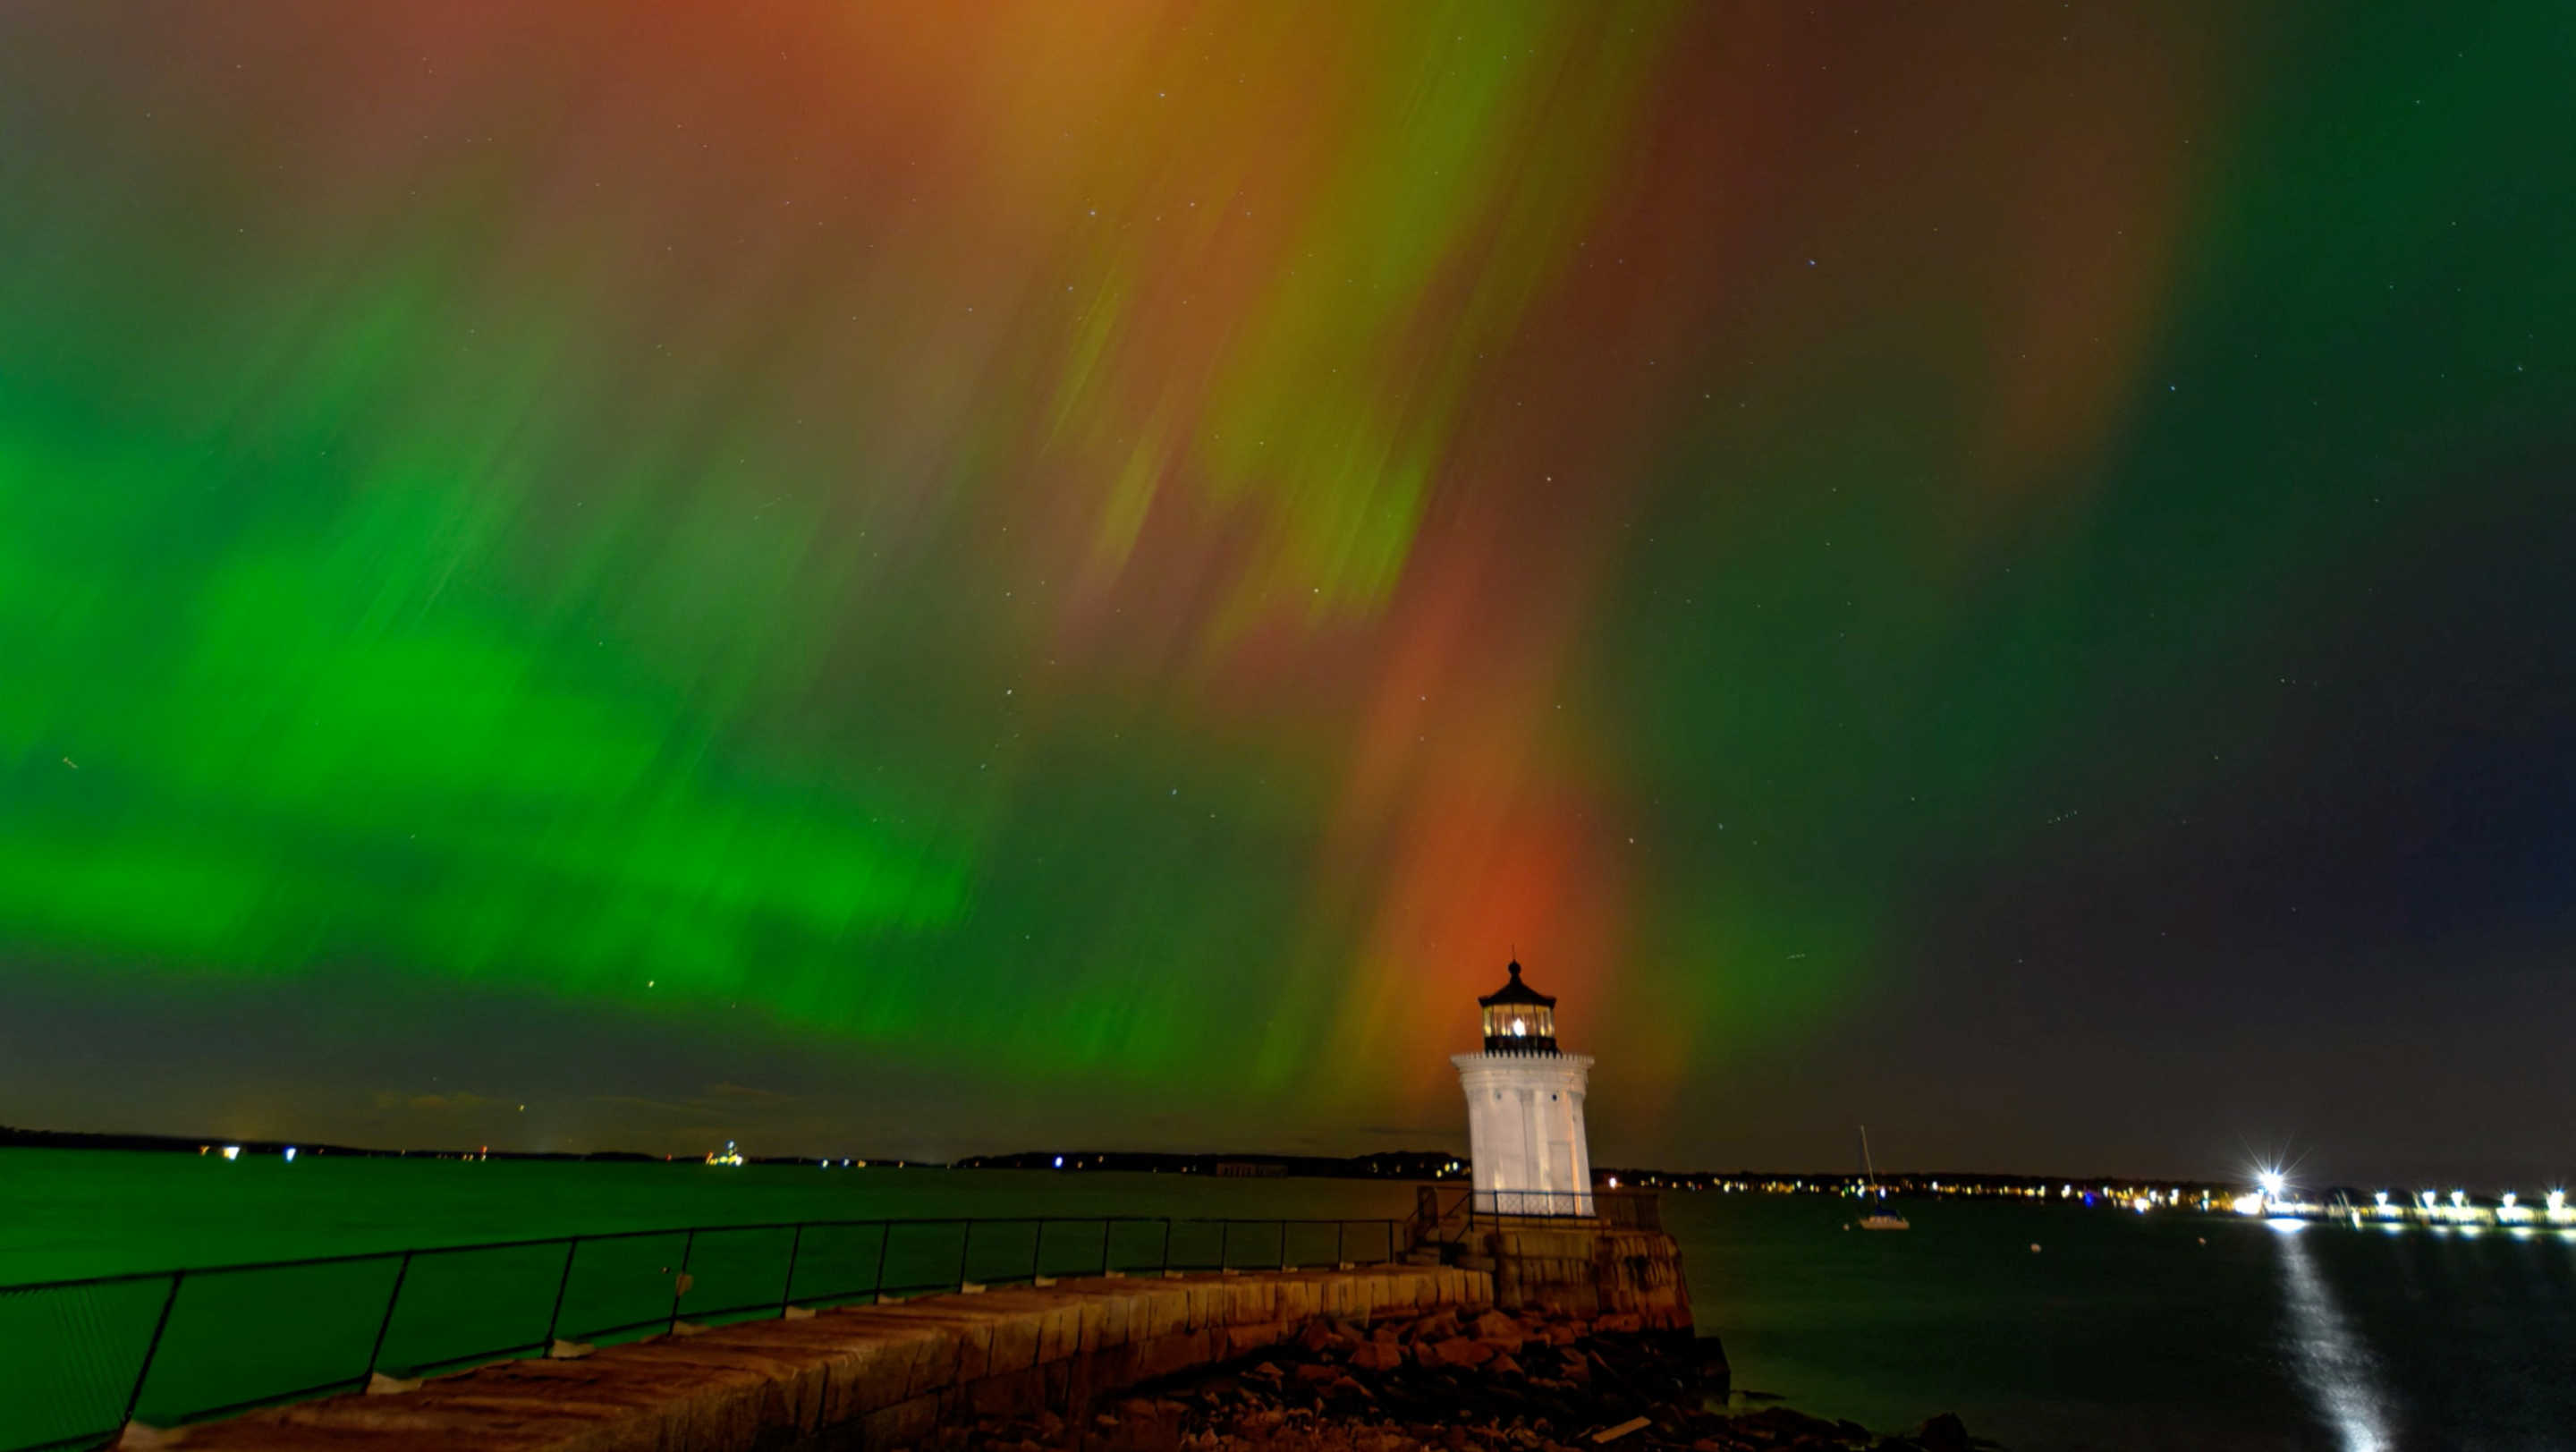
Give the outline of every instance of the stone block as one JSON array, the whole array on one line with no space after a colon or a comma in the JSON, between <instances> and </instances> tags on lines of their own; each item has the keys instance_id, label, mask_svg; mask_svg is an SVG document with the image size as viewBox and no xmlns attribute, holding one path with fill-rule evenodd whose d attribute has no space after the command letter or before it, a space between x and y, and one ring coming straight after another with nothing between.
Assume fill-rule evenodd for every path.
<instances>
[{"instance_id":1,"label":"stone block","mask_svg":"<svg viewBox=\"0 0 2576 1452\"><path fill-rule=\"evenodd\" d=\"M1128 1344L1132 1340L1142 1298L1133 1294L1124 1293L1102 1299L1100 1303L1101 1319L1098 1340L1085 1349L1097 1349Z\"/></svg>"},{"instance_id":2,"label":"stone block","mask_svg":"<svg viewBox=\"0 0 2576 1452\"><path fill-rule=\"evenodd\" d=\"M1350 1354L1349 1365L1362 1370L1386 1372L1401 1364L1403 1357L1401 1348L1393 1342L1373 1340L1359 1344Z\"/></svg>"},{"instance_id":3,"label":"stone block","mask_svg":"<svg viewBox=\"0 0 2576 1452\"><path fill-rule=\"evenodd\" d=\"M1193 1303L1190 1282L1178 1282L1159 1287L1152 1299L1147 1324L1135 1339L1150 1340L1184 1332L1193 1327L1192 1311Z\"/></svg>"},{"instance_id":4,"label":"stone block","mask_svg":"<svg viewBox=\"0 0 2576 1452\"><path fill-rule=\"evenodd\" d=\"M1081 1348L1084 1313L1082 1304L1060 1296L1046 1311L1040 1339L1038 1359L1042 1363L1060 1361L1078 1353Z\"/></svg>"},{"instance_id":5,"label":"stone block","mask_svg":"<svg viewBox=\"0 0 2576 1452\"><path fill-rule=\"evenodd\" d=\"M1189 1299L1183 1329L1196 1330L1214 1327L1220 1328L1230 1323L1230 1304L1232 1288L1224 1277L1205 1279L1188 1284Z\"/></svg>"},{"instance_id":6,"label":"stone block","mask_svg":"<svg viewBox=\"0 0 2576 1452\"><path fill-rule=\"evenodd\" d=\"M1446 1340L1424 1342L1416 1346L1416 1354L1425 1366L1472 1367L1492 1359L1497 1353L1489 1343L1460 1337Z\"/></svg>"},{"instance_id":7,"label":"stone block","mask_svg":"<svg viewBox=\"0 0 2576 1452\"><path fill-rule=\"evenodd\" d=\"M1078 1411L1089 1405L1103 1392L1133 1385L1138 1379L1135 1370L1141 1359L1139 1342L1127 1342L1068 1362L1072 1378L1067 1393L1068 1411Z\"/></svg>"},{"instance_id":8,"label":"stone block","mask_svg":"<svg viewBox=\"0 0 2576 1452\"><path fill-rule=\"evenodd\" d=\"M916 1363L922 1359L924 1349L916 1340L893 1330L850 1335L839 1344L837 1357L827 1373L826 1420L833 1423L851 1422L914 1397Z\"/></svg>"},{"instance_id":9,"label":"stone block","mask_svg":"<svg viewBox=\"0 0 2576 1452\"><path fill-rule=\"evenodd\" d=\"M806 1348L747 1348L704 1340L660 1342L624 1349L619 1362L674 1371L671 1383L685 1386L678 1398L687 1408L692 1424L713 1419L723 1425L714 1445L744 1445L782 1435L807 1433L821 1424L829 1359Z\"/></svg>"},{"instance_id":10,"label":"stone block","mask_svg":"<svg viewBox=\"0 0 2576 1452\"><path fill-rule=\"evenodd\" d=\"M1239 1357L1276 1344L1283 1339L1286 1327L1278 1322L1227 1327L1224 1333L1224 1356L1228 1358Z\"/></svg>"},{"instance_id":11,"label":"stone block","mask_svg":"<svg viewBox=\"0 0 2576 1452\"><path fill-rule=\"evenodd\" d=\"M951 1297L918 1301L879 1313L898 1326L919 1326L947 1339L950 1349L945 1353L950 1369L947 1380L917 1389L930 1390L939 1385L956 1385L982 1377L995 1370L1013 1369L994 1365L996 1334L1002 1320L979 1303L970 1307ZM944 1353L932 1352L935 1359Z\"/></svg>"},{"instance_id":12,"label":"stone block","mask_svg":"<svg viewBox=\"0 0 2576 1452\"><path fill-rule=\"evenodd\" d=\"M986 1375L996 1375L1025 1370L1037 1364L1044 1321L1039 1312L1013 1310L998 1315L989 1326L990 1352L986 1365Z\"/></svg>"},{"instance_id":13,"label":"stone block","mask_svg":"<svg viewBox=\"0 0 2576 1452\"><path fill-rule=\"evenodd\" d=\"M1230 1314L1233 1323L1238 1324L1283 1320L1279 1313L1279 1293L1285 1277L1269 1276L1241 1280L1234 1283L1234 1296Z\"/></svg>"},{"instance_id":14,"label":"stone block","mask_svg":"<svg viewBox=\"0 0 2576 1452\"><path fill-rule=\"evenodd\" d=\"M1046 1380L1043 1370L1034 1366L1025 1370L988 1376L960 1387L963 1408L970 1415L977 1417L1033 1416L1046 1409Z\"/></svg>"},{"instance_id":15,"label":"stone block","mask_svg":"<svg viewBox=\"0 0 2576 1452\"><path fill-rule=\"evenodd\" d=\"M929 1439L939 1426L945 1410L942 1399L936 1394L910 1398L871 1412L860 1420L857 1445L861 1452L890 1452L894 1449L913 1447Z\"/></svg>"},{"instance_id":16,"label":"stone block","mask_svg":"<svg viewBox=\"0 0 2576 1452\"><path fill-rule=\"evenodd\" d=\"M1211 1334L1203 1329L1172 1333L1143 1343L1132 1371L1138 1381L1149 1381L1216 1360Z\"/></svg>"},{"instance_id":17,"label":"stone block","mask_svg":"<svg viewBox=\"0 0 2576 1452\"><path fill-rule=\"evenodd\" d=\"M1104 1332L1111 1307L1121 1303L1116 1296L1105 1294L1084 1295L1078 1304L1075 1348L1077 1352L1090 1352L1104 1344Z\"/></svg>"}]
</instances>

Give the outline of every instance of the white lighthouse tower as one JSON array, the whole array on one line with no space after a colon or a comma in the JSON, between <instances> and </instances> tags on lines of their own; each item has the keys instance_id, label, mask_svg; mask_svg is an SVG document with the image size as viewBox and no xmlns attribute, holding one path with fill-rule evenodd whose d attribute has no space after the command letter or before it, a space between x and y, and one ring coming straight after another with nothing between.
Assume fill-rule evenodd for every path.
<instances>
[{"instance_id":1,"label":"white lighthouse tower","mask_svg":"<svg viewBox=\"0 0 2576 1452\"><path fill-rule=\"evenodd\" d=\"M1553 1033L1554 997L1537 993L1522 982L1520 964L1509 963L1507 984L1481 999L1484 1051L1454 1056L1469 1112L1475 1210L1496 1214L1589 1215L1594 1212L1583 1106L1592 1057L1560 1053Z\"/></svg>"}]
</instances>

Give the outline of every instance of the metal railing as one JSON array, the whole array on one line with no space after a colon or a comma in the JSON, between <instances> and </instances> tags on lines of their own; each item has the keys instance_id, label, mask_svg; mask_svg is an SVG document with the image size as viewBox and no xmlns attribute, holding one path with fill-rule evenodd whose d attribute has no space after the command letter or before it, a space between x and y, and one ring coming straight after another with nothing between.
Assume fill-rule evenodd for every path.
<instances>
[{"instance_id":1,"label":"metal railing","mask_svg":"<svg viewBox=\"0 0 2576 1452\"><path fill-rule=\"evenodd\" d=\"M1594 1218L1596 1191L1479 1190L1470 1192L1468 1209L1471 1221L1478 1217L1501 1218Z\"/></svg>"},{"instance_id":2,"label":"metal railing","mask_svg":"<svg viewBox=\"0 0 2576 1452\"><path fill-rule=\"evenodd\" d=\"M1445 1195L1434 1185L1417 1189L1417 1211L1410 1224L1414 1242L1455 1241L1480 1221L1573 1220L1622 1229L1660 1230L1660 1195L1655 1189L1595 1189L1588 1191L1459 1190Z\"/></svg>"},{"instance_id":3,"label":"metal railing","mask_svg":"<svg viewBox=\"0 0 2576 1452\"><path fill-rule=\"evenodd\" d=\"M549 1352L559 1340L598 1344L672 1332L684 1321L704 1325L782 1316L791 1305L811 1308L1076 1276L1392 1263L1403 1251L1401 1221L1099 1216L844 1220L701 1226L406 1249L0 1286L0 1340L13 1362L0 1380L0 1452L49 1452L107 1444L132 1420L170 1426L368 1386L377 1373L430 1374Z\"/></svg>"},{"instance_id":4,"label":"metal railing","mask_svg":"<svg viewBox=\"0 0 2576 1452\"><path fill-rule=\"evenodd\" d=\"M1615 1228L1660 1231L1662 1227L1660 1212L1660 1191L1653 1189L1598 1189L1594 1193L1597 1216L1606 1224Z\"/></svg>"}]
</instances>

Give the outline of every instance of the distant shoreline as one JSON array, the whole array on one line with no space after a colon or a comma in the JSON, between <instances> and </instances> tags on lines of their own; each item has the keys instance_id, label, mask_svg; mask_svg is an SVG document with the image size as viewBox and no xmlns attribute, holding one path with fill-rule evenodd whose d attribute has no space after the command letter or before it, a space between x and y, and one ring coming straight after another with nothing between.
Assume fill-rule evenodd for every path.
<instances>
[{"instance_id":1,"label":"distant shoreline","mask_svg":"<svg viewBox=\"0 0 2576 1452\"><path fill-rule=\"evenodd\" d=\"M1168 1152L1045 1150L934 1161L850 1156L744 1156L748 1166L843 1165L866 1168L1187 1174L1217 1179L1332 1179L1466 1183L1471 1175L1465 1155L1435 1150L1405 1150L1344 1157L1242 1152ZM631 1151L535 1151L482 1148L393 1149L298 1141L156 1134L26 1129L0 1125L0 1148L208 1154L230 1147L248 1156L277 1156L292 1147L300 1157L479 1160L566 1163L696 1164L700 1157L657 1155ZM1968 1194L2040 1199L2119 1198L2150 1187L2164 1194L2219 1199L2243 1192L2234 1183L2096 1175L2074 1176L1931 1171L1887 1171L1872 1182L1893 1196ZM1611 1185L1703 1192L1726 1189L1797 1193L1849 1194L1862 1178L1851 1172L1666 1170L1618 1167L1597 1172Z\"/></svg>"}]
</instances>

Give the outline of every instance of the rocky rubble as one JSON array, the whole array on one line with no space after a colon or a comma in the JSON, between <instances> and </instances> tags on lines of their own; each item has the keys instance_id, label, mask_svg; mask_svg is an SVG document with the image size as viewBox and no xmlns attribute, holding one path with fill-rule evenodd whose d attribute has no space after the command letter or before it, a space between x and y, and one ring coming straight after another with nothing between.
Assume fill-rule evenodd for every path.
<instances>
[{"instance_id":1,"label":"rocky rubble","mask_svg":"<svg viewBox=\"0 0 2576 1452\"><path fill-rule=\"evenodd\" d=\"M1452 1311L1373 1324L1311 1322L1298 1336L1226 1368L1144 1387L1081 1418L993 1419L943 1430L934 1446L995 1452L1584 1452L1824 1452L1964 1452L1993 1445L1970 1439L1955 1416L1936 1417L1903 1437L1882 1437L1854 1423L1821 1420L1783 1407L1727 1410L1728 1371L1715 1343L1643 1331L1634 1315L1581 1319L1489 1311L1465 1320Z\"/></svg>"}]
</instances>

